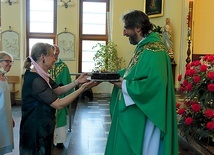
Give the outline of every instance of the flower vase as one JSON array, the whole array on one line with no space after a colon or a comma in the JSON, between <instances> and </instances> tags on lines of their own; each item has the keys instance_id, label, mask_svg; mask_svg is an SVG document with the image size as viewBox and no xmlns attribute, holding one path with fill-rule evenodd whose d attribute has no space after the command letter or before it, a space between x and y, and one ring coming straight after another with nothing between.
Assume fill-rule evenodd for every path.
<instances>
[{"instance_id":1,"label":"flower vase","mask_svg":"<svg viewBox=\"0 0 214 155\"><path fill-rule=\"evenodd\" d=\"M194 149L192 150L196 150L194 151L198 153L195 154L210 155L214 155L214 147L213 142L211 138L206 138L200 139L200 140L195 138L190 135L185 135L187 136L183 137L184 141L185 139L187 144L185 145L188 145Z\"/></svg>"}]
</instances>

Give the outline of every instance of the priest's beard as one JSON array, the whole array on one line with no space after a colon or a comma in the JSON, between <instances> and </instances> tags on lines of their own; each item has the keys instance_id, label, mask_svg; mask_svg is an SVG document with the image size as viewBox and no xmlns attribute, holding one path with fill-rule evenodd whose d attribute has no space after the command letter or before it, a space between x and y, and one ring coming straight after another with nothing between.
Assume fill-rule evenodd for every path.
<instances>
[{"instance_id":1,"label":"priest's beard","mask_svg":"<svg viewBox=\"0 0 214 155\"><path fill-rule=\"evenodd\" d=\"M136 33L133 34L132 33L129 37L129 41L131 45L132 44L134 45L138 44L138 38Z\"/></svg>"}]
</instances>

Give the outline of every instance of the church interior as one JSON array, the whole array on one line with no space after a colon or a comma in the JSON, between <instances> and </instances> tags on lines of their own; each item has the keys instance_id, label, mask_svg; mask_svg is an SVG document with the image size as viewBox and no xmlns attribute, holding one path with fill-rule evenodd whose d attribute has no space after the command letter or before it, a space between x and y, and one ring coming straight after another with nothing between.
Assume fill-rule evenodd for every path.
<instances>
[{"instance_id":1,"label":"church interior","mask_svg":"<svg viewBox=\"0 0 214 155\"><path fill-rule=\"evenodd\" d=\"M67 51L72 53L61 52L60 57L68 66L72 80L75 80L81 72L90 72L94 63L91 55L84 51L91 52L91 49L86 49L88 40L92 41L96 40L105 42L112 41L117 45L118 56L124 59L124 66L127 66L136 46L131 45L126 37L123 36L123 25L121 21L121 16L125 13L132 10L141 10L148 14L150 20L154 25L154 31L159 34L167 46L169 55L171 59L172 70L176 95L175 94L176 102L182 102L185 97L185 93L179 92L180 84L177 76L185 74L186 65L201 58L201 56L210 55L214 54L214 50L212 44L212 34L214 34L214 21L212 17L214 2L213 0L149 0L134 0L128 1L120 0L1 0L0 21L0 31L1 35L0 42L0 51L6 51L13 55L14 62L9 73L7 73L9 81L11 96L12 115L15 122L14 133L14 137L15 147L13 152L7 155L19 155L19 129L21 117L21 97L24 71L23 67L25 59L29 56L32 44L40 39L60 46L60 41L71 39L72 44L71 49ZM53 155L65 155L69 154L76 155L104 155L105 146L111 123L109 108L109 101L111 96L112 88L106 81L93 88L89 94L83 94L68 107L69 114L67 116L67 138L63 148L53 147ZM51 9L45 4L51 1L54 5L54 24L53 33L50 33L48 27L42 27L44 34L30 33L29 19L30 5L35 3L43 9L45 5L47 10ZM86 20L83 16L83 4L88 2L95 3L105 3L106 7L104 11L105 17L105 34L94 36L90 32L93 28L89 26L89 36L83 34L88 31L83 28L85 22L89 22L95 20L90 18ZM190 139L189 141L181 136L179 136L179 155L214 155L214 145L205 145ZM152 5L158 5L157 12L152 12ZM34 16L37 19L44 15L39 14ZM91 58L90 64L87 64L87 58ZM170 37L166 36L164 32L167 32Z\"/></svg>"}]
</instances>

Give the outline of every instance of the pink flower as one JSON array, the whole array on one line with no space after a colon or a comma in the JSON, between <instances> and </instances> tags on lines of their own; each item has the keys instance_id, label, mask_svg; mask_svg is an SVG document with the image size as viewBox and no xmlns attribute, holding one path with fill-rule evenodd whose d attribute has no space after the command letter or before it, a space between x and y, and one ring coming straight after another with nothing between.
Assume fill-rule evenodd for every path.
<instances>
[{"instance_id":1,"label":"pink flower","mask_svg":"<svg viewBox=\"0 0 214 155\"><path fill-rule=\"evenodd\" d=\"M180 103L176 103L176 108L179 108L181 104Z\"/></svg>"},{"instance_id":2,"label":"pink flower","mask_svg":"<svg viewBox=\"0 0 214 155\"><path fill-rule=\"evenodd\" d=\"M185 88L181 86L179 89L180 92L184 92L185 90Z\"/></svg>"},{"instance_id":3,"label":"pink flower","mask_svg":"<svg viewBox=\"0 0 214 155\"><path fill-rule=\"evenodd\" d=\"M214 79L214 71L211 71L207 73L207 78L212 79Z\"/></svg>"},{"instance_id":4,"label":"pink flower","mask_svg":"<svg viewBox=\"0 0 214 155\"><path fill-rule=\"evenodd\" d=\"M186 74L184 75L188 76L192 76L197 73L196 72L194 69L188 69L187 71L186 69Z\"/></svg>"},{"instance_id":5,"label":"pink flower","mask_svg":"<svg viewBox=\"0 0 214 155\"><path fill-rule=\"evenodd\" d=\"M200 76L194 76L193 79L194 82L196 83L200 82L201 79Z\"/></svg>"},{"instance_id":6,"label":"pink flower","mask_svg":"<svg viewBox=\"0 0 214 155\"><path fill-rule=\"evenodd\" d=\"M193 120L193 118L191 117L187 117L185 120L185 124L190 125L192 124Z\"/></svg>"},{"instance_id":7,"label":"pink flower","mask_svg":"<svg viewBox=\"0 0 214 155\"><path fill-rule=\"evenodd\" d=\"M190 65L191 67L194 66L194 62L190 62Z\"/></svg>"},{"instance_id":8,"label":"pink flower","mask_svg":"<svg viewBox=\"0 0 214 155\"><path fill-rule=\"evenodd\" d=\"M214 55L208 55L204 56L203 60L206 61L210 62L210 63L214 62Z\"/></svg>"},{"instance_id":9,"label":"pink flower","mask_svg":"<svg viewBox=\"0 0 214 155\"><path fill-rule=\"evenodd\" d=\"M209 122L206 124L206 128L210 130L214 130L214 122Z\"/></svg>"},{"instance_id":10,"label":"pink flower","mask_svg":"<svg viewBox=\"0 0 214 155\"><path fill-rule=\"evenodd\" d=\"M185 113L185 109L183 108L180 109L176 112L180 115L186 114Z\"/></svg>"},{"instance_id":11,"label":"pink flower","mask_svg":"<svg viewBox=\"0 0 214 155\"><path fill-rule=\"evenodd\" d=\"M208 67L207 65L201 65L200 68L201 73L202 72L206 72Z\"/></svg>"},{"instance_id":12,"label":"pink flower","mask_svg":"<svg viewBox=\"0 0 214 155\"><path fill-rule=\"evenodd\" d=\"M193 102L187 101L184 102L185 105L190 106L192 103Z\"/></svg>"},{"instance_id":13,"label":"pink flower","mask_svg":"<svg viewBox=\"0 0 214 155\"><path fill-rule=\"evenodd\" d=\"M190 83L188 83L186 87L185 87L187 91L191 91L192 89L192 84Z\"/></svg>"},{"instance_id":14,"label":"pink flower","mask_svg":"<svg viewBox=\"0 0 214 155\"><path fill-rule=\"evenodd\" d=\"M194 105L193 103L191 107L194 112L199 112L201 108L200 104L198 104L194 103Z\"/></svg>"},{"instance_id":15,"label":"pink flower","mask_svg":"<svg viewBox=\"0 0 214 155\"><path fill-rule=\"evenodd\" d=\"M207 88L209 91L214 92L214 84L208 84Z\"/></svg>"},{"instance_id":16,"label":"pink flower","mask_svg":"<svg viewBox=\"0 0 214 155\"><path fill-rule=\"evenodd\" d=\"M214 56L210 55L210 57L209 55L207 61L211 63L214 61Z\"/></svg>"},{"instance_id":17,"label":"pink flower","mask_svg":"<svg viewBox=\"0 0 214 155\"><path fill-rule=\"evenodd\" d=\"M185 80L183 82L183 86L187 86L188 82L189 81Z\"/></svg>"},{"instance_id":18,"label":"pink flower","mask_svg":"<svg viewBox=\"0 0 214 155\"><path fill-rule=\"evenodd\" d=\"M181 81L182 79L182 75L181 73L178 77L178 81Z\"/></svg>"},{"instance_id":19,"label":"pink flower","mask_svg":"<svg viewBox=\"0 0 214 155\"><path fill-rule=\"evenodd\" d=\"M194 66L198 66L201 65L201 64L200 60L195 61L193 62Z\"/></svg>"},{"instance_id":20,"label":"pink flower","mask_svg":"<svg viewBox=\"0 0 214 155\"><path fill-rule=\"evenodd\" d=\"M204 61L207 61L208 57L209 57L209 55L205 55L203 58Z\"/></svg>"},{"instance_id":21,"label":"pink flower","mask_svg":"<svg viewBox=\"0 0 214 155\"><path fill-rule=\"evenodd\" d=\"M214 117L214 110L210 109L209 109L204 112L204 113L207 118L211 118Z\"/></svg>"},{"instance_id":22,"label":"pink flower","mask_svg":"<svg viewBox=\"0 0 214 155\"><path fill-rule=\"evenodd\" d=\"M186 65L186 70L190 69L191 67L191 63Z\"/></svg>"}]
</instances>

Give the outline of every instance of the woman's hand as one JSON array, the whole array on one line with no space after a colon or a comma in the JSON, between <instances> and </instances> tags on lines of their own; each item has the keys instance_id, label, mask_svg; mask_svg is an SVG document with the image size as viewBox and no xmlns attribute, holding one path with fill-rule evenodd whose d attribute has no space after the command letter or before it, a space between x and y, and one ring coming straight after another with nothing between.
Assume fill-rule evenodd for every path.
<instances>
[{"instance_id":1,"label":"woman's hand","mask_svg":"<svg viewBox=\"0 0 214 155\"><path fill-rule=\"evenodd\" d=\"M86 82L88 82L88 78L87 80L88 76L87 73L82 73L75 81L76 86L77 85L82 84Z\"/></svg>"},{"instance_id":2,"label":"woman's hand","mask_svg":"<svg viewBox=\"0 0 214 155\"><path fill-rule=\"evenodd\" d=\"M81 88L85 91L91 88L100 84L101 82L100 82L91 81L87 82L83 84L82 84L80 88Z\"/></svg>"}]
</instances>

